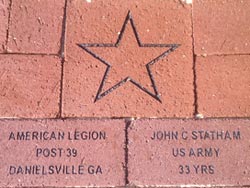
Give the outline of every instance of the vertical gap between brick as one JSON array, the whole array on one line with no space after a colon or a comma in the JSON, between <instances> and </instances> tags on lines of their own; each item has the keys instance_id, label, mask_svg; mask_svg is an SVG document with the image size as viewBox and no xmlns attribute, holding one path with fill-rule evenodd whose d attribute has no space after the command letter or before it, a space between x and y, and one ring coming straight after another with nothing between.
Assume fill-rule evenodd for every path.
<instances>
[{"instance_id":1,"label":"vertical gap between brick","mask_svg":"<svg viewBox=\"0 0 250 188\"><path fill-rule=\"evenodd\" d=\"M125 185L126 187L129 186L129 172L128 168L129 156L128 157L129 151L128 145L129 143L129 138L128 131L130 126L132 122L132 120L130 119L126 119L125 122L125 140L124 147L125 157L124 155L125 163L124 167L125 175L124 179L125 181Z\"/></svg>"},{"instance_id":2,"label":"vertical gap between brick","mask_svg":"<svg viewBox=\"0 0 250 188\"><path fill-rule=\"evenodd\" d=\"M8 23L6 24L8 24L7 28L6 37L5 47L4 48L6 49L4 49L7 53L7 48L9 36L9 32L10 20L11 14L12 4L12 0L10 0L9 5L8 11L9 9L8 16Z\"/></svg>"},{"instance_id":3,"label":"vertical gap between brick","mask_svg":"<svg viewBox=\"0 0 250 188\"><path fill-rule=\"evenodd\" d=\"M62 26L61 44L61 47L59 53L59 54L62 60L61 61L61 73L60 88L59 105L59 109L58 118L62 118L62 112L63 104L62 106L63 100L63 87L64 71L65 54L65 47L66 33L66 29L67 7L67 0L65 0L64 10Z\"/></svg>"},{"instance_id":4,"label":"vertical gap between brick","mask_svg":"<svg viewBox=\"0 0 250 188\"><path fill-rule=\"evenodd\" d=\"M62 118L62 113L63 103L62 105L63 101L63 86L64 70L64 61L65 63L64 57L61 61L61 71L60 82L60 86L59 101L59 111L57 117L58 118Z\"/></svg>"},{"instance_id":5,"label":"vertical gap between brick","mask_svg":"<svg viewBox=\"0 0 250 188\"><path fill-rule=\"evenodd\" d=\"M66 32L66 22L67 6L67 0L65 0L63 17L62 26L62 30L60 44L61 44L60 47L61 45L59 52L60 56L63 58L65 57L65 48Z\"/></svg>"},{"instance_id":6,"label":"vertical gap between brick","mask_svg":"<svg viewBox=\"0 0 250 188\"><path fill-rule=\"evenodd\" d=\"M195 118L198 113L198 99L197 86L197 82L196 65L196 57L195 50L194 45L195 47L194 34L194 29L193 12L193 5L192 3L191 14L191 19L192 35L192 45L193 61L193 68L192 66L193 72L193 84L194 100L194 110L193 114Z\"/></svg>"}]
</instances>

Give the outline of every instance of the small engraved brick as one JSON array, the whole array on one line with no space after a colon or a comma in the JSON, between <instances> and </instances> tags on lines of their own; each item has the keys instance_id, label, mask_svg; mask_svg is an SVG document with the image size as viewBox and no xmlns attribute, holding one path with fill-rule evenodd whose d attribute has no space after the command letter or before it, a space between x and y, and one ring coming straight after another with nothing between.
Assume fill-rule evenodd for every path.
<instances>
[{"instance_id":1,"label":"small engraved brick","mask_svg":"<svg viewBox=\"0 0 250 188\"><path fill-rule=\"evenodd\" d=\"M128 150L129 154L128 166L129 172L129 184L141 187L145 186L149 187L152 186L171 186L184 185L192 187L192 185L196 187L228 185L239 185L237 186L249 185L250 179L250 152L249 148L250 144L250 119L228 119L220 120L216 119L204 120L167 120L146 119L142 120L137 120L128 128L129 144Z\"/></svg>"},{"instance_id":2,"label":"small engraved brick","mask_svg":"<svg viewBox=\"0 0 250 188\"><path fill-rule=\"evenodd\" d=\"M0 188L11 187L47 187L121 187L125 185L124 180L124 172L123 168L124 162L124 130L125 124L123 120L39 120L35 121L27 120L0 120L0 167L0 175L1 179L0 184Z\"/></svg>"}]
</instances>

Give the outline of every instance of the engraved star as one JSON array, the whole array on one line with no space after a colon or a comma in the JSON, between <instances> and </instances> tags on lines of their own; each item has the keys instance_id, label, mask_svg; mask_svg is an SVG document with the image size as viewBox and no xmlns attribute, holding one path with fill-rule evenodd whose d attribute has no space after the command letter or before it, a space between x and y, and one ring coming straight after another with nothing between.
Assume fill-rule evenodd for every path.
<instances>
[{"instance_id":1,"label":"engraved star","mask_svg":"<svg viewBox=\"0 0 250 188\"><path fill-rule=\"evenodd\" d=\"M118 88L128 82L130 82L141 90L149 95L158 101L161 102L160 96L155 83L153 75L151 71L151 66L167 56L181 45L177 44L149 44L141 43L140 39L133 20L130 10L127 15L117 39L116 43L83 43L77 45L80 47L96 59L103 63L107 67L96 95L94 102L98 101ZM159 48L163 48L165 50L163 52L159 53ZM126 33L126 39L123 38L125 31ZM131 27L128 26L130 22ZM99 50L105 48L105 50ZM154 53L153 57L148 57L153 55ZM140 60L138 64L138 59Z\"/></svg>"}]
</instances>

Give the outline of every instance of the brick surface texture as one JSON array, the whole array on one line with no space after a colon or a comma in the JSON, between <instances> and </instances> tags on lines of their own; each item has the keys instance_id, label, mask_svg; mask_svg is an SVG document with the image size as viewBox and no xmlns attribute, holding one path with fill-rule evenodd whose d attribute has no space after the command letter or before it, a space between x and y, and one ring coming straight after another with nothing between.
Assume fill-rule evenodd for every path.
<instances>
[{"instance_id":1,"label":"brick surface texture","mask_svg":"<svg viewBox=\"0 0 250 188\"><path fill-rule=\"evenodd\" d=\"M59 58L51 56L34 56L12 55L11 56L5 55L0 55L0 73L1 77L0 84L0 88L1 92L0 97L0 113L1 117L11 118L15 117L23 117L27 118L36 117L56 117L58 113L59 106L60 78L60 62Z\"/></svg>"},{"instance_id":2,"label":"brick surface texture","mask_svg":"<svg viewBox=\"0 0 250 188\"><path fill-rule=\"evenodd\" d=\"M97 1L93 3L89 3L85 1L72 0L68 2L67 22L66 59L64 72L63 115L72 117L79 116L101 116L108 117L112 116L125 117L131 116L150 117L191 117L193 112L193 84L191 26L191 6L183 5L176 1L170 1L167 3L163 1L139 1L135 2L131 1L127 1L121 4L121 1ZM128 82L110 93L106 96L94 103L95 97L104 75L106 67L103 63L94 58L76 45L78 43L115 43L129 10L133 19L142 43L151 44L181 44L181 46L168 56L152 66L152 72L161 97L161 103L154 98L143 91L130 82ZM94 53L110 63L112 66L103 87L103 92L107 90L128 76L130 76L153 93L153 89L145 64L156 58L169 48L145 48L139 49L134 35L130 23L128 23L122 40L120 54L111 48L90 48ZM96 15L93 19L88 15ZM121 64L124 57L125 65ZM134 54L127 50L134 50ZM114 63L119 63L116 67ZM129 56L128 60L125 59Z\"/></svg>"},{"instance_id":3,"label":"brick surface texture","mask_svg":"<svg viewBox=\"0 0 250 188\"><path fill-rule=\"evenodd\" d=\"M64 8L64 1L62 0L12 0L11 14L10 18L8 42L7 49L9 52L20 53L38 53L55 54L59 52L62 32L62 24Z\"/></svg>"},{"instance_id":4,"label":"brick surface texture","mask_svg":"<svg viewBox=\"0 0 250 188\"><path fill-rule=\"evenodd\" d=\"M250 46L250 0L69 0L0 0L0 188L23 187L31 188L98 187L177 187L238 187L250 187ZM105 139L101 140L92 138L102 131L106 133ZM66 135L62 140L55 139L55 134L60 132ZM31 166L25 171L20 167ZM39 140L38 138L48 138L49 134L51 139ZM204 135L196 139L197 134Z\"/></svg>"},{"instance_id":5,"label":"brick surface texture","mask_svg":"<svg viewBox=\"0 0 250 188\"><path fill-rule=\"evenodd\" d=\"M97 186L102 187L106 187L114 185L120 186L124 185L124 174L123 170L124 156L124 152L123 148L124 142L124 136L123 132L124 126L123 120L69 120L65 121L59 120L51 120L40 121L26 121L24 126L24 121L0 121L1 143L5 147L1 147L0 157L1 161L0 177L1 177L0 187L15 187L19 186L32 187L39 187L40 185L52 187ZM36 173L25 174L25 167L29 168L34 165L38 170L32 170ZM43 133L43 137L33 137L34 132ZM20 130L24 131L24 136L18 138L18 132L20 135ZM14 152L19 154L16 156L11 154ZM64 137L57 136L60 132ZM55 132L56 137L52 137ZM23 169L22 173L20 168Z\"/></svg>"},{"instance_id":6,"label":"brick surface texture","mask_svg":"<svg viewBox=\"0 0 250 188\"><path fill-rule=\"evenodd\" d=\"M194 0L193 8L194 28L195 53L200 54L223 54L246 53L250 52L250 32L249 23L250 15L248 14L250 5L250 1L246 0L234 1L236 0L221 0L217 1L211 0Z\"/></svg>"},{"instance_id":7,"label":"brick surface texture","mask_svg":"<svg viewBox=\"0 0 250 188\"><path fill-rule=\"evenodd\" d=\"M197 58L197 81L198 103L198 111L208 117L214 117L218 116L229 117L248 117L250 113L250 65L249 67L250 55L244 55L238 56L234 55L232 56L220 57L216 56L202 57Z\"/></svg>"},{"instance_id":8,"label":"brick surface texture","mask_svg":"<svg viewBox=\"0 0 250 188\"><path fill-rule=\"evenodd\" d=\"M0 52L3 52L6 47L6 41L8 25L8 19L9 13L8 9L10 4L10 1L8 0L4 0L0 1L0 26L1 24L0 31Z\"/></svg>"},{"instance_id":9,"label":"brick surface texture","mask_svg":"<svg viewBox=\"0 0 250 188\"><path fill-rule=\"evenodd\" d=\"M250 134L249 120L208 120L206 121L202 120L198 121L188 120L139 120L132 123L129 129L129 171L130 183L133 185L142 186L149 185L154 186L194 184L203 185L210 184L214 185L218 184L231 185L244 185L248 184L250 180L249 171L250 161L248 158L250 152L249 148L250 144Z\"/></svg>"}]
</instances>

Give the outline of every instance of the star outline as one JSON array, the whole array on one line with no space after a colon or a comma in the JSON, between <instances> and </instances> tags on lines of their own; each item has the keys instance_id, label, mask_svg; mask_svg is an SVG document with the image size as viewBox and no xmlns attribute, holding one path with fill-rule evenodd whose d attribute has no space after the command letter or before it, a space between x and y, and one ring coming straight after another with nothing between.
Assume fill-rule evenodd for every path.
<instances>
[{"instance_id":1,"label":"star outline","mask_svg":"<svg viewBox=\"0 0 250 188\"><path fill-rule=\"evenodd\" d=\"M77 45L91 55L91 56L100 61L105 65L107 66L103 77L101 82L94 100L94 103L101 99L110 93L114 90L125 84L125 83L129 81L143 91L161 103L162 103L154 78L153 74L152 74L150 66L167 56L174 51L181 45L179 44L160 44L142 43L140 39L130 10L129 10L126 17L119 34L117 39L115 43L78 43ZM148 63L146 64L146 68L151 81L152 86L154 91L154 93L150 92L147 88L144 87L128 76L114 85L110 88L103 92L103 88L111 67L112 67L111 64L99 56L95 53L88 49L88 47L119 47L119 45L123 37L126 28L128 24L128 22L130 22L135 37L138 45L140 47L164 47L169 48L169 49L165 51L157 57L152 60Z\"/></svg>"}]
</instances>

